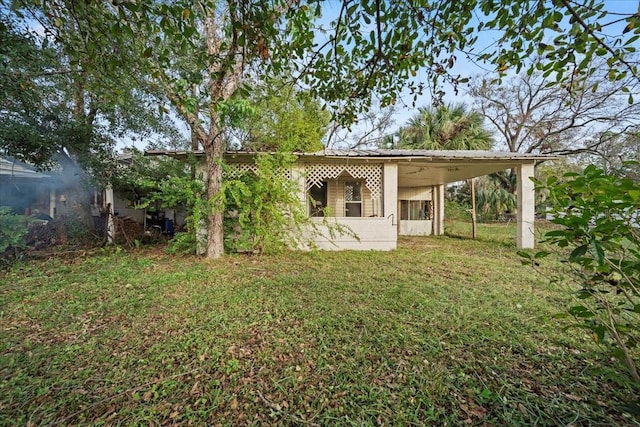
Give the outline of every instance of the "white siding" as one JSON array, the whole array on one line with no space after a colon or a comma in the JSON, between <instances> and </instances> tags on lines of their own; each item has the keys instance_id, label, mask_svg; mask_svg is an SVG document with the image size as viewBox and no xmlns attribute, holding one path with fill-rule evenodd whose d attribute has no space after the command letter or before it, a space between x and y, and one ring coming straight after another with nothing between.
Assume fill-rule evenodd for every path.
<instances>
[{"instance_id":1,"label":"white siding","mask_svg":"<svg viewBox=\"0 0 640 427\"><path fill-rule=\"evenodd\" d=\"M432 200L432 186L426 187L403 187L398 189L398 200Z\"/></svg>"},{"instance_id":2,"label":"white siding","mask_svg":"<svg viewBox=\"0 0 640 427\"><path fill-rule=\"evenodd\" d=\"M381 218L351 218L343 217L335 219L340 224L347 227L358 236L359 240L349 235L336 235L331 242L328 238L329 234L323 224L321 218L313 218L322 234L314 239L318 249L331 250L392 250L397 248L397 229L396 225L392 223L391 219Z\"/></svg>"},{"instance_id":3,"label":"white siding","mask_svg":"<svg viewBox=\"0 0 640 427\"><path fill-rule=\"evenodd\" d=\"M433 221L429 220L401 220L399 234L407 236L424 236L432 234L433 226Z\"/></svg>"}]
</instances>

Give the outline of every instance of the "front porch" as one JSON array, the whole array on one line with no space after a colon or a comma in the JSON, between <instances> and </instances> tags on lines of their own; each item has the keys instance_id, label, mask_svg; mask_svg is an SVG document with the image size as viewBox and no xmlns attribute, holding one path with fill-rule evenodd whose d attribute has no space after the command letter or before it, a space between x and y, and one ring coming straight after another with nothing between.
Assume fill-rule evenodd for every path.
<instances>
[{"instance_id":1,"label":"front porch","mask_svg":"<svg viewBox=\"0 0 640 427\"><path fill-rule=\"evenodd\" d=\"M535 211L533 178L535 162L556 158L550 156L530 155L477 151L378 150L370 151L339 150L326 150L322 152L300 155L295 175L305 192L300 196L306 198L311 216L328 214L341 224L349 225L360 238L360 242L350 237L336 238L333 244L323 241L318 242L320 247L326 249L396 249L398 236L423 236L444 234L445 220L444 202L446 184L469 179L508 169L516 170L518 185L516 222L517 226L516 243L519 248L533 248L535 243Z\"/></svg>"}]
</instances>

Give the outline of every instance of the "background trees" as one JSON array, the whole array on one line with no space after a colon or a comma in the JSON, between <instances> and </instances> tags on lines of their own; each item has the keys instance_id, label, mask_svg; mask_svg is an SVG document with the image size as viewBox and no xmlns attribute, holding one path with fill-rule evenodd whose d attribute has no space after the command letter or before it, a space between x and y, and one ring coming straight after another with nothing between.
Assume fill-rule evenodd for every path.
<instances>
[{"instance_id":1,"label":"background trees","mask_svg":"<svg viewBox=\"0 0 640 427\"><path fill-rule=\"evenodd\" d=\"M3 5L0 21L0 55L2 62L0 77L0 91L3 101L0 111L0 151L42 168L58 167L68 208L88 225L92 224L86 192L82 181L90 179L101 184L107 184L114 172L113 151L116 139L142 137L161 134L164 140L176 136L173 124L159 110L149 87L142 85L130 78L128 73L109 74L99 67L89 67L79 62L64 50L73 47L55 43L48 35L46 26L36 30L39 23L46 24L48 18L36 12L28 13L35 20L30 21L20 12L12 12ZM70 24L63 30L69 34L76 34L79 25Z\"/></svg>"},{"instance_id":2,"label":"background trees","mask_svg":"<svg viewBox=\"0 0 640 427\"><path fill-rule=\"evenodd\" d=\"M638 83L634 76L622 76L613 82L606 79L607 68L600 59L585 63L586 70L568 81L558 84L551 77L540 71L519 74L499 81L485 78L472 82L469 93L474 99L474 106L487 121L490 128L497 136L498 148L520 153L546 153L572 155L571 162L584 164L595 163L603 166L610 171L622 171L623 160L639 159L637 150L627 143L632 141L640 122L640 107L635 103L630 103L630 93L637 91ZM514 200L515 180L508 171L501 176L493 175L483 179L478 189L478 200L481 205L491 200L492 210L497 214L499 205L510 206ZM626 173L633 173L634 168L625 166ZM564 171L557 171L560 176L567 169L563 163Z\"/></svg>"},{"instance_id":3,"label":"background trees","mask_svg":"<svg viewBox=\"0 0 640 427\"><path fill-rule=\"evenodd\" d=\"M630 94L635 93L640 86L636 76L629 76L611 81L606 77L607 69L602 60L594 60L574 78L558 84L550 77L541 72L523 73L499 81L485 78L472 82L469 93L474 99L474 106L486 119L491 128L499 136L499 140L508 151L523 153L544 153L573 154L584 152L595 154L600 152L600 148L606 148L607 142L612 136L623 134L640 125L640 108Z\"/></svg>"}]
</instances>

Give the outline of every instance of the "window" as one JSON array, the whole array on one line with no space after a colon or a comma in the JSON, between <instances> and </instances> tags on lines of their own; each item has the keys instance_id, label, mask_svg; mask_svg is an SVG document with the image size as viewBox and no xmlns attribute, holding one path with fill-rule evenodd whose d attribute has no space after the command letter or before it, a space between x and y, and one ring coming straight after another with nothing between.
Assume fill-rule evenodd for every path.
<instances>
[{"instance_id":1,"label":"window","mask_svg":"<svg viewBox=\"0 0 640 427\"><path fill-rule=\"evenodd\" d=\"M328 186L327 182L322 181L320 186L312 185L309 191L309 212L310 216L315 217L324 217L324 210L327 206L327 190Z\"/></svg>"},{"instance_id":2,"label":"window","mask_svg":"<svg viewBox=\"0 0 640 427\"><path fill-rule=\"evenodd\" d=\"M432 202L429 200L401 200L400 213L400 220L432 220Z\"/></svg>"},{"instance_id":3,"label":"window","mask_svg":"<svg viewBox=\"0 0 640 427\"><path fill-rule=\"evenodd\" d=\"M345 182L344 187L345 215L347 217L362 217L362 189L361 182L355 181L348 181L350 182Z\"/></svg>"}]
</instances>

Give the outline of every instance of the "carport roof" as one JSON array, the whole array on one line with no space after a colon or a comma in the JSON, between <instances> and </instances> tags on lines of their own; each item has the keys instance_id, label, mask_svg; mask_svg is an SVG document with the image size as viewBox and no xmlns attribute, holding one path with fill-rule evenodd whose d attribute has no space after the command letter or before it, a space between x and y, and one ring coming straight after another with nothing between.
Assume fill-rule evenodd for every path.
<instances>
[{"instance_id":1,"label":"carport roof","mask_svg":"<svg viewBox=\"0 0 640 427\"><path fill-rule=\"evenodd\" d=\"M520 165L558 159L558 156L552 155L472 150L408 150L386 149L358 150L327 149L311 153L294 153L299 157L300 161L308 163L320 161L338 162L351 160L362 161L374 160L396 163L398 167L398 184L402 187L416 187L430 185L439 185L473 178L516 167ZM225 156L229 161L244 162L258 153L243 151L226 151ZM146 155L167 155L180 158L190 154L202 157L203 152L173 151L160 151L147 151Z\"/></svg>"},{"instance_id":2,"label":"carport roof","mask_svg":"<svg viewBox=\"0 0 640 427\"><path fill-rule=\"evenodd\" d=\"M300 156L339 157L359 157L366 158L370 157L381 158L402 158L442 160L488 160L497 159L502 160L539 161L557 159L557 156L525 153L526 154L507 152L503 152L480 150L416 150L394 149L352 150L329 149L311 153L304 153Z\"/></svg>"}]
</instances>

